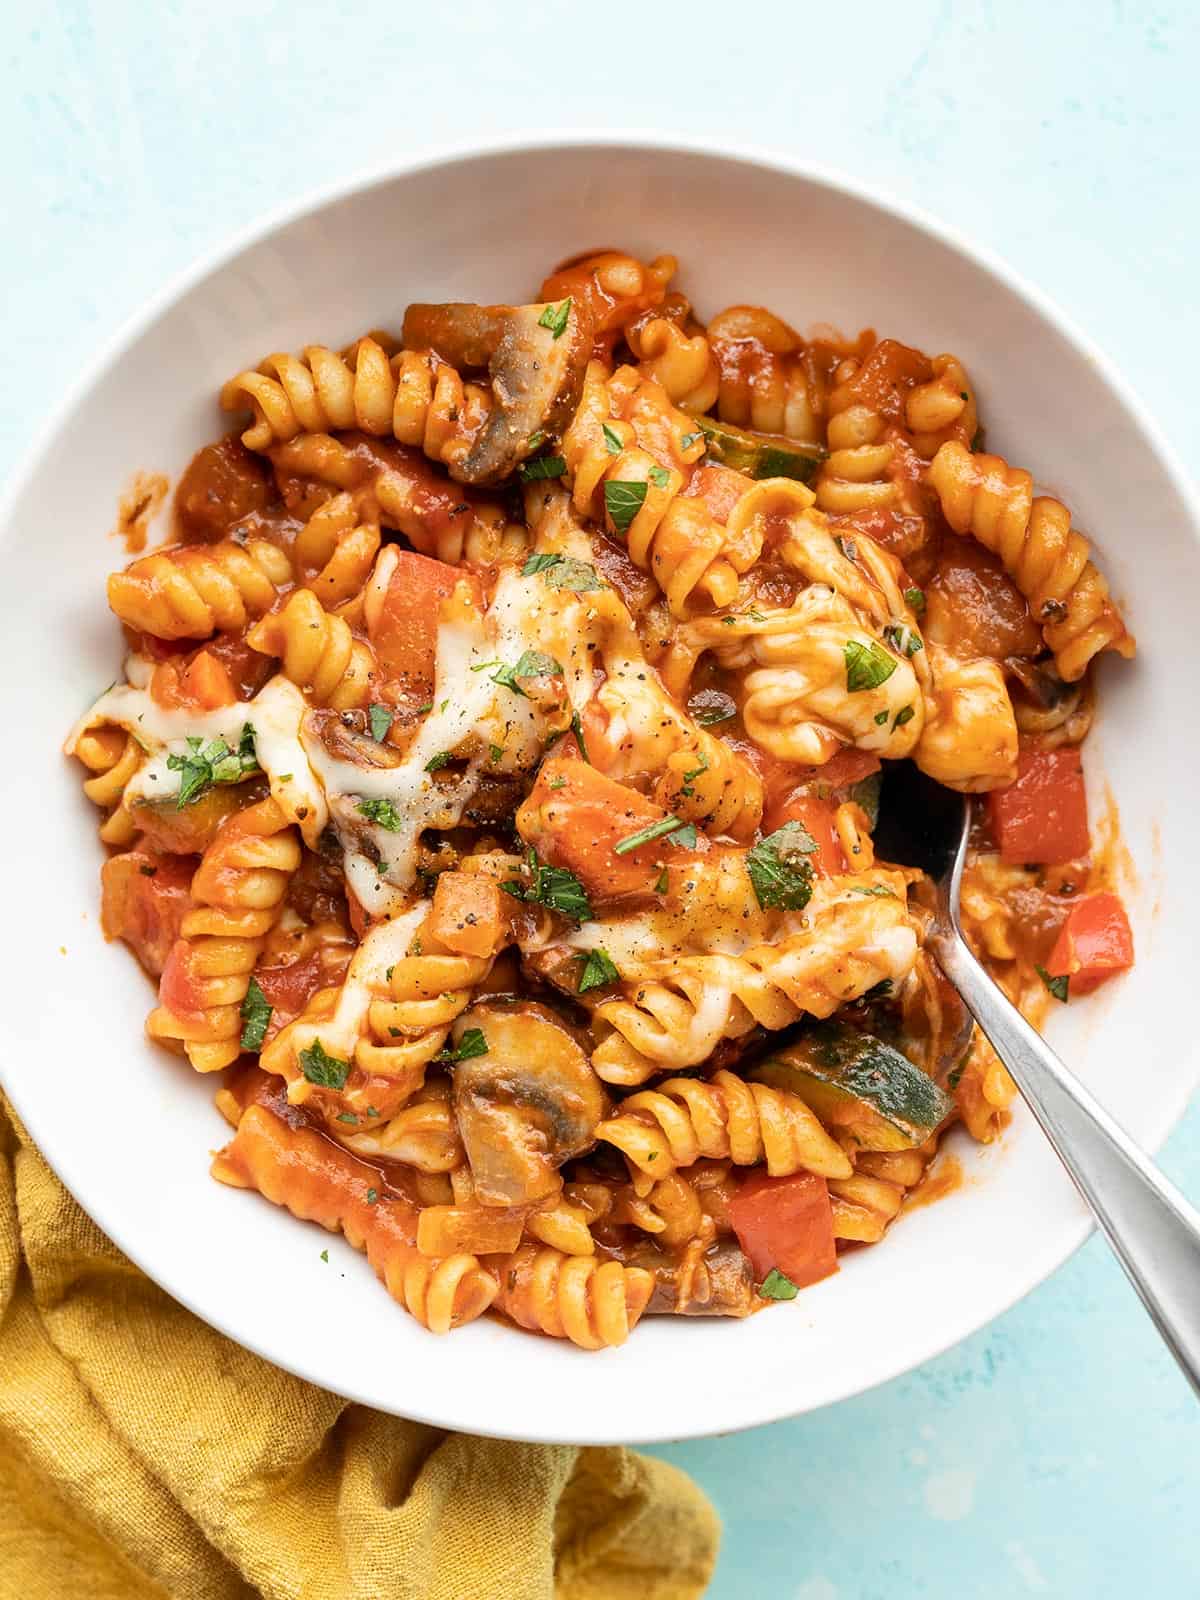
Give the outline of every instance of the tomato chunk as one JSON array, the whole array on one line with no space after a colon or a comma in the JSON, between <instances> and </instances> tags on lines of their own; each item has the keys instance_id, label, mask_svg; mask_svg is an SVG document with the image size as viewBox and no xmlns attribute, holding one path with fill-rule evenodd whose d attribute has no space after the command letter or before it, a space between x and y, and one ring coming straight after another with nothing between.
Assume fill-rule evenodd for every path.
<instances>
[{"instance_id":1,"label":"tomato chunk","mask_svg":"<svg viewBox=\"0 0 1200 1600\"><path fill-rule=\"evenodd\" d=\"M729 1219L759 1284L774 1267L800 1288L820 1280L837 1269L831 1200L825 1178L806 1172L775 1178L760 1171L752 1174L741 1185L729 1205Z\"/></svg>"},{"instance_id":2,"label":"tomato chunk","mask_svg":"<svg viewBox=\"0 0 1200 1600\"><path fill-rule=\"evenodd\" d=\"M1132 966L1134 958L1132 933L1124 907L1118 896L1108 891L1082 897L1071 910L1046 963L1046 971L1052 977L1067 976L1070 981L1069 993L1081 995L1089 992L1105 981Z\"/></svg>"},{"instance_id":3,"label":"tomato chunk","mask_svg":"<svg viewBox=\"0 0 1200 1600\"><path fill-rule=\"evenodd\" d=\"M535 787L516 815L518 830L544 861L570 870L580 879L593 902L616 901L651 892L660 873L665 851L672 848L663 837L618 855L616 845L668 815L665 810L634 790L606 776L582 761L554 758L543 762Z\"/></svg>"},{"instance_id":4,"label":"tomato chunk","mask_svg":"<svg viewBox=\"0 0 1200 1600\"><path fill-rule=\"evenodd\" d=\"M202 975L194 970L196 952L190 941L179 938L171 948L162 971L159 987L159 997L163 1006L176 1017L194 1022L201 1021L205 1008Z\"/></svg>"},{"instance_id":5,"label":"tomato chunk","mask_svg":"<svg viewBox=\"0 0 1200 1600\"><path fill-rule=\"evenodd\" d=\"M266 1037L269 1041L281 1028L301 1014L313 994L331 980L326 975L319 950L313 950L307 955L287 965L259 968L253 974L272 1010Z\"/></svg>"},{"instance_id":6,"label":"tomato chunk","mask_svg":"<svg viewBox=\"0 0 1200 1600\"><path fill-rule=\"evenodd\" d=\"M237 697L231 676L223 662L209 649L201 649L182 669L177 660L164 661L155 668L150 685L151 696L159 705L169 709L182 708L206 711L233 704Z\"/></svg>"},{"instance_id":7,"label":"tomato chunk","mask_svg":"<svg viewBox=\"0 0 1200 1600\"><path fill-rule=\"evenodd\" d=\"M1025 751L1020 754L1017 780L1007 788L993 791L987 795L990 824L1003 860L1008 863L1059 864L1087 854L1089 849L1087 804L1079 749L1066 748L1053 751Z\"/></svg>"},{"instance_id":8,"label":"tomato chunk","mask_svg":"<svg viewBox=\"0 0 1200 1600\"><path fill-rule=\"evenodd\" d=\"M196 862L141 847L109 858L101 868L101 924L106 939L123 938L149 975L159 976L179 935L182 921L191 904L190 885Z\"/></svg>"},{"instance_id":9,"label":"tomato chunk","mask_svg":"<svg viewBox=\"0 0 1200 1600\"><path fill-rule=\"evenodd\" d=\"M382 604L367 608L368 633L385 676L392 684L392 697L399 701L410 700L424 703L434 688L440 609L459 584L465 584L473 602L482 610L482 596L478 578L439 561L407 550L398 554Z\"/></svg>"}]
</instances>

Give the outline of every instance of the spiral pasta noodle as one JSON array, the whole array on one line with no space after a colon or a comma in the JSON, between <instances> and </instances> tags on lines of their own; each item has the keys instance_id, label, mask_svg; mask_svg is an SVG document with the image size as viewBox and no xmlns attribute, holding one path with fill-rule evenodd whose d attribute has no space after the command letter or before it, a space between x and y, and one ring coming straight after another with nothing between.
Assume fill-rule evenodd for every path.
<instances>
[{"instance_id":1,"label":"spiral pasta noodle","mask_svg":"<svg viewBox=\"0 0 1200 1600\"><path fill-rule=\"evenodd\" d=\"M893 1152L856 1152L854 1172L848 1177L829 1179L834 1231L836 1238L862 1243L877 1243L900 1211L907 1193L920 1183L937 1147L936 1137L915 1149Z\"/></svg>"},{"instance_id":2,"label":"spiral pasta noodle","mask_svg":"<svg viewBox=\"0 0 1200 1600\"><path fill-rule=\"evenodd\" d=\"M108 579L109 605L122 622L160 639L206 638L216 630L237 630L272 607L281 588L292 582L292 566L286 554L268 541L252 538L244 546L229 540L209 545L172 546L142 557Z\"/></svg>"},{"instance_id":3,"label":"spiral pasta noodle","mask_svg":"<svg viewBox=\"0 0 1200 1600\"><path fill-rule=\"evenodd\" d=\"M586 1351L622 1345L647 1306L655 1284L650 1271L582 1255L566 1255L555 1249L526 1244L506 1258L494 1258L500 1286L496 1305L521 1326L558 1338L565 1338Z\"/></svg>"},{"instance_id":4,"label":"spiral pasta noodle","mask_svg":"<svg viewBox=\"0 0 1200 1600\"><path fill-rule=\"evenodd\" d=\"M199 1071L218 1071L240 1055L241 1007L264 940L277 919L289 878L300 864L300 847L293 829L275 801L269 797L227 818L203 856L191 883L193 908L183 919L180 939L171 954L160 989L160 1003L147 1020L147 1032L155 1039L181 1042L191 1064Z\"/></svg>"},{"instance_id":5,"label":"spiral pasta noodle","mask_svg":"<svg viewBox=\"0 0 1200 1600\"><path fill-rule=\"evenodd\" d=\"M1109 593L1108 584L1090 559L1090 543L1071 526L1070 512L1061 502L1049 497L1034 497L1031 474L994 455L973 454L953 440L941 446L927 473L949 525L960 535L970 535L996 554L1030 605L1064 682L1080 680L1094 656L1109 648L1128 658L1135 653L1135 643Z\"/></svg>"},{"instance_id":6,"label":"spiral pasta noodle","mask_svg":"<svg viewBox=\"0 0 1200 1600\"><path fill-rule=\"evenodd\" d=\"M850 1177L852 1164L800 1097L765 1085L749 1083L728 1071L719 1071L709 1080L670 1077L653 1090L640 1091L626 1098L617 1116L600 1124L596 1136L620 1150L632 1169L660 1180L701 1158L729 1157L736 1165L749 1166L764 1162L769 1175L782 1176L806 1169L827 1177Z\"/></svg>"},{"instance_id":7,"label":"spiral pasta noodle","mask_svg":"<svg viewBox=\"0 0 1200 1600\"><path fill-rule=\"evenodd\" d=\"M294 590L281 609L266 614L246 635L247 643L257 651L280 658L284 675L297 686L310 692L314 703L341 710L357 708L368 702L375 673L375 660L369 644L355 637L345 619L327 612L311 589Z\"/></svg>"},{"instance_id":8,"label":"spiral pasta noodle","mask_svg":"<svg viewBox=\"0 0 1200 1600\"><path fill-rule=\"evenodd\" d=\"M380 531L377 523L361 520L354 496L344 492L335 496L317 509L296 536L291 552L305 587L311 590L327 611L355 597L363 587L370 573L380 546Z\"/></svg>"},{"instance_id":9,"label":"spiral pasta noodle","mask_svg":"<svg viewBox=\"0 0 1200 1600\"><path fill-rule=\"evenodd\" d=\"M84 781L83 792L88 799L108 813L100 829L100 837L107 844L117 846L130 844L135 834L133 820L121 804L127 786L142 764L144 754L136 739L122 728L110 725L87 730L76 740L73 752L93 776Z\"/></svg>"},{"instance_id":10,"label":"spiral pasta noodle","mask_svg":"<svg viewBox=\"0 0 1200 1600\"><path fill-rule=\"evenodd\" d=\"M636 321L626 330L626 339L643 375L661 385L672 403L690 414L700 415L710 410L717 400L720 386L720 368L709 342L702 331L689 336L681 324L689 309L682 296L668 296L682 303L672 308L674 315L667 313Z\"/></svg>"},{"instance_id":11,"label":"spiral pasta noodle","mask_svg":"<svg viewBox=\"0 0 1200 1600\"><path fill-rule=\"evenodd\" d=\"M233 1141L214 1159L213 1174L221 1181L240 1187L250 1187L302 1220L317 1222L329 1231L340 1231L354 1248L362 1250L394 1299L430 1332L445 1333L480 1316L496 1298L498 1280L473 1256L462 1252L440 1260L424 1256L415 1246L415 1212L398 1194L375 1199L383 1182L371 1167L346 1155L331 1157L329 1144L310 1128L288 1126L263 1105L250 1105L241 1117Z\"/></svg>"},{"instance_id":12,"label":"spiral pasta noodle","mask_svg":"<svg viewBox=\"0 0 1200 1600\"><path fill-rule=\"evenodd\" d=\"M709 321L705 336L719 371L717 407L720 418L736 425L814 443L822 438L825 404L824 385L816 368L806 358L806 347L800 336L779 318L759 307L732 305Z\"/></svg>"}]
</instances>

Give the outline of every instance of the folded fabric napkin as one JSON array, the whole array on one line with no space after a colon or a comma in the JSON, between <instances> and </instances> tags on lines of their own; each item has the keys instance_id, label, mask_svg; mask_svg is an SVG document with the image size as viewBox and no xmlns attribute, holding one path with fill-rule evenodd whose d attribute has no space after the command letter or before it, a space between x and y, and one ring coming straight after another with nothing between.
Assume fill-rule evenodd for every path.
<instances>
[{"instance_id":1,"label":"folded fabric napkin","mask_svg":"<svg viewBox=\"0 0 1200 1600\"><path fill-rule=\"evenodd\" d=\"M220 1336L166 1295L118 1252L59 1184L5 1103L0 1104L0 1598L45 1600L424 1600L687 1600L707 1589L720 1532L715 1514L697 1488L675 1468L620 1448L545 1447L462 1436L370 1411L286 1374Z\"/></svg>"}]
</instances>

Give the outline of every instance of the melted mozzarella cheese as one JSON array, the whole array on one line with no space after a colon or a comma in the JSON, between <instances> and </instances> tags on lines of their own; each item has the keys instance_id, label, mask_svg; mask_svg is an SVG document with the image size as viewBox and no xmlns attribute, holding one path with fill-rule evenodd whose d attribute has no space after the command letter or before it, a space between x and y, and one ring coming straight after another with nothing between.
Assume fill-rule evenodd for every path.
<instances>
[{"instance_id":1,"label":"melted mozzarella cheese","mask_svg":"<svg viewBox=\"0 0 1200 1600\"><path fill-rule=\"evenodd\" d=\"M218 737L236 751L246 724L252 726L257 760L269 779L272 795L290 820L298 823L307 843L314 847L329 818L322 787L312 771L300 740L300 723L308 707L300 690L281 674L271 679L250 702L238 702L206 712L188 708L165 708L153 699L148 686L152 669L141 658L131 657L126 666L129 682L111 687L83 716L69 735L65 748L70 755L81 735L93 727L116 724L132 734L148 755L126 788L126 799L153 802L174 799L179 793L181 772L168 766L168 757L189 755L188 738L198 738L206 745Z\"/></svg>"}]
</instances>

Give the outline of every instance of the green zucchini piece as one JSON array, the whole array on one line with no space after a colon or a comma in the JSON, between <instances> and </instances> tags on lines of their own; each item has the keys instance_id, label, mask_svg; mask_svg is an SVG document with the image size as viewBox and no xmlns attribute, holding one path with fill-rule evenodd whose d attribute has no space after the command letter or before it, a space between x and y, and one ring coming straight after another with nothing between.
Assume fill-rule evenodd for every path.
<instances>
[{"instance_id":1,"label":"green zucchini piece","mask_svg":"<svg viewBox=\"0 0 1200 1600\"><path fill-rule=\"evenodd\" d=\"M954 1110L953 1101L923 1072L896 1049L873 1036L837 1022L822 1022L812 1027L802 1038L753 1067L749 1079L797 1094L830 1129L847 1134L864 1150L898 1151L922 1144Z\"/></svg>"},{"instance_id":2,"label":"green zucchini piece","mask_svg":"<svg viewBox=\"0 0 1200 1600\"><path fill-rule=\"evenodd\" d=\"M882 776L882 772L876 772L850 786L847 798L860 805L867 817L870 828L874 830L878 823Z\"/></svg>"},{"instance_id":3,"label":"green zucchini piece","mask_svg":"<svg viewBox=\"0 0 1200 1600\"><path fill-rule=\"evenodd\" d=\"M706 416L695 418L706 439L708 457L713 461L741 472L753 479L780 477L795 479L807 484L815 474L826 454L818 447L801 443L781 435L755 433Z\"/></svg>"}]
</instances>

